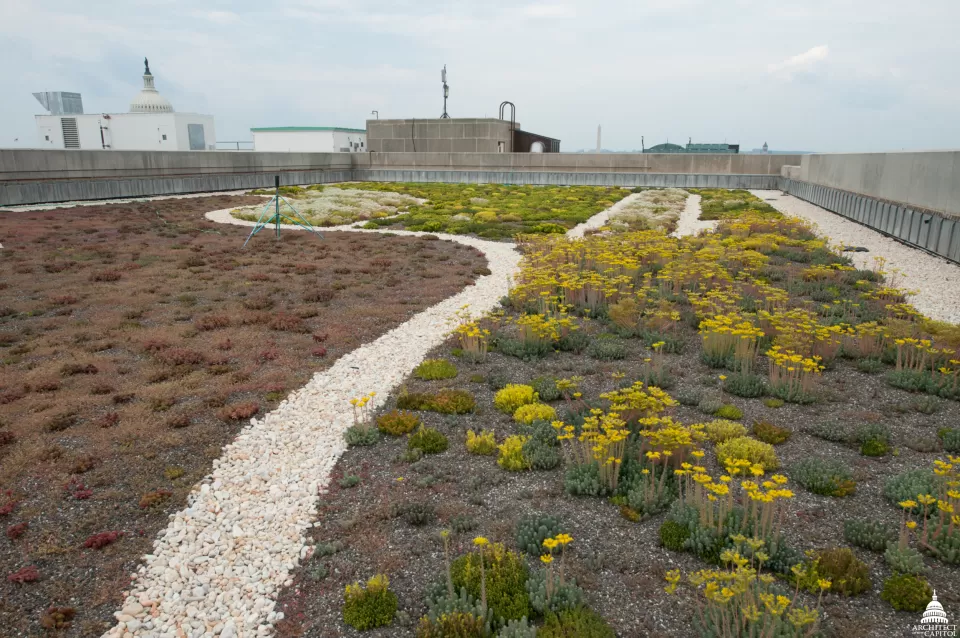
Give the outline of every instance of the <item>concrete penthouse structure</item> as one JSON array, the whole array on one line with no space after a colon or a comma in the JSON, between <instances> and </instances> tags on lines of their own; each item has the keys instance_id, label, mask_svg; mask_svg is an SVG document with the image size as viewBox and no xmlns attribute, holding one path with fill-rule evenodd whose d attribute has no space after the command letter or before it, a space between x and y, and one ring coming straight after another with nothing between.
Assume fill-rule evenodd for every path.
<instances>
[{"instance_id":1,"label":"concrete penthouse structure","mask_svg":"<svg viewBox=\"0 0 960 638\"><path fill-rule=\"evenodd\" d=\"M262 152L366 152L366 130L362 129L334 127L294 127L285 127L251 128L254 150Z\"/></svg>"},{"instance_id":2,"label":"concrete penthouse structure","mask_svg":"<svg viewBox=\"0 0 960 638\"><path fill-rule=\"evenodd\" d=\"M175 112L170 102L156 90L153 76L145 58L144 87L131 102L129 112L84 114L79 94L59 93L34 94L52 114L35 116L41 148L59 149L110 150L202 151L215 149L215 134L214 117L207 115ZM64 108L72 104L76 105L74 109ZM60 95L59 101L52 97Z\"/></svg>"},{"instance_id":3,"label":"concrete penthouse structure","mask_svg":"<svg viewBox=\"0 0 960 638\"><path fill-rule=\"evenodd\" d=\"M559 140L521 130L520 124L509 120L493 118L438 118L434 119L413 119L367 120L367 141L369 150L376 153L509 153L516 152L559 153Z\"/></svg>"},{"instance_id":4,"label":"concrete penthouse structure","mask_svg":"<svg viewBox=\"0 0 960 638\"><path fill-rule=\"evenodd\" d=\"M420 152L415 152L321 153L268 153L45 150L0 150L0 206L231 190L272 186L276 174L284 185L362 181L386 181L475 183L780 189L927 251L960 263L960 151L847 154L643 154ZM427 122L456 125L457 120ZM394 121L379 121L392 127ZM484 131L470 128L474 135Z\"/></svg>"}]
</instances>

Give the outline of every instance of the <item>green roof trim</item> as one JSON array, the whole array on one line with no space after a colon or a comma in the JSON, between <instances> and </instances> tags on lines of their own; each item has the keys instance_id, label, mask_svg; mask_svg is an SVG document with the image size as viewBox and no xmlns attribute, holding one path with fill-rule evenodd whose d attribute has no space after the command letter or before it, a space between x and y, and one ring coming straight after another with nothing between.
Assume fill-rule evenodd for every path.
<instances>
[{"instance_id":1,"label":"green roof trim","mask_svg":"<svg viewBox=\"0 0 960 638\"><path fill-rule=\"evenodd\" d=\"M277 127L251 128L250 132L297 132L320 131L335 131L355 133L366 133L366 129L361 129L338 127L300 127L294 126L292 127Z\"/></svg>"}]
</instances>

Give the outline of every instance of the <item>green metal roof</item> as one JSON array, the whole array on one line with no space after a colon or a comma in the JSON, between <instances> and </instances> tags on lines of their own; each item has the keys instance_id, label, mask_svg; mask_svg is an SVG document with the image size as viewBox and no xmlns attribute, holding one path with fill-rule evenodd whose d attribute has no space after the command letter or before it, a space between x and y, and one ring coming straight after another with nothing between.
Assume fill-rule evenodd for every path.
<instances>
[{"instance_id":1,"label":"green metal roof","mask_svg":"<svg viewBox=\"0 0 960 638\"><path fill-rule=\"evenodd\" d=\"M359 129L339 127L300 127L294 126L292 127L278 127L250 128L251 132L295 132L318 131L335 131L355 133L366 133L366 129Z\"/></svg>"}]
</instances>

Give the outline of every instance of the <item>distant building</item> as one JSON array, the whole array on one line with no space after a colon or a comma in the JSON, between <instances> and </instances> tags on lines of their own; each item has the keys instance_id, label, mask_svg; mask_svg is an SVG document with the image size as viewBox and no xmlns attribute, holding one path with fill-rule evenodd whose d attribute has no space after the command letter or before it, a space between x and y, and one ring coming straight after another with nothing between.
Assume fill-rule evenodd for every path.
<instances>
[{"instance_id":1,"label":"distant building","mask_svg":"<svg viewBox=\"0 0 960 638\"><path fill-rule=\"evenodd\" d=\"M739 154L739 144L693 143L691 139L685 146L669 143L660 144L647 148L643 148L643 153L680 153L703 154Z\"/></svg>"},{"instance_id":2,"label":"distant building","mask_svg":"<svg viewBox=\"0 0 960 638\"><path fill-rule=\"evenodd\" d=\"M79 93L53 92L33 94L51 114L35 116L41 148L100 150L214 150L216 137L213 116L190 113L176 113L168 100L159 94L154 84L154 78L145 59L144 86L130 104L129 112L84 114Z\"/></svg>"},{"instance_id":3,"label":"distant building","mask_svg":"<svg viewBox=\"0 0 960 638\"><path fill-rule=\"evenodd\" d=\"M510 152L559 153L560 140L522 130L520 124L510 120L491 118L437 118L433 119L383 119L367 120L368 144L370 152L472 152L487 153Z\"/></svg>"},{"instance_id":4,"label":"distant building","mask_svg":"<svg viewBox=\"0 0 960 638\"><path fill-rule=\"evenodd\" d=\"M767 143L765 141L762 147L762 151L765 155L766 154L769 152L769 148Z\"/></svg>"},{"instance_id":5,"label":"distant building","mask_svg":"<svg viewBox=\"0 0 960 638\"><path fill-rule=\"evenodd\" d=\"M271 127L250 129L253 137L254 150L261 152L366 152L367 133L365 129L333 127L294 127Z\"/></svg>"}]
</instances>

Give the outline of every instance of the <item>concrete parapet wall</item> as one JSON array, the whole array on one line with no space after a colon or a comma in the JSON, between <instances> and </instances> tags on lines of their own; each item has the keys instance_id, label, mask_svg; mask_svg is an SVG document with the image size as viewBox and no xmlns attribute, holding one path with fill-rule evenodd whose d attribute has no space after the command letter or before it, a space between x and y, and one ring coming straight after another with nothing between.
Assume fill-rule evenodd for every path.
<instances>
[{"instance_id":1,"label":"concrete parapet wall","mask_svg":"<svg viewBox=\"0 0 960 638\"><path fill-rule=\"evenodd\" d=\"M477 171L524 171L572 173L596 173L603 172L618 173L715 174L780 175L782 166L799 164L801 155L671 154L611 153L594 154L578 153L383 153L354 154L354 169L399 169Z\"/></svg>"},{"instance_id":2,"label":"concrete parapet wall","mask_svg":"<svg viewBox=\"0 0 960 638\"><path fill-rule=\"evenodd\" d=\"M776 175L720 175L653 173L575 172L462 170L355 169L353 173L354 181L475 183L550 185L580 185L634 187L638 186L659 187L718 188L743 189L776 189L780 178Z\"/></svg>"},{"instance_id":3,"label":"concrete parapet wall","mask_svg":"<svg viewBox=\"0 0 960 638\"><path fill-rule=\"evenodd\" d=\"M907 205L940 213L950 217L960 217L960 151L930 151L926 152L911 152L803 155L801 159L799 175L793 177L804 182L830 187L873 198Z\"/></svg>"},{"instance_id":4,"label":"concrete parapet wall","mask_svg":"<svg viewBox=\"0 0 960 638\"><path fill-rule=\"evenodd\" d=\"M915 208L902 203L892 202L819 184L783 178L779 187L785 192L904 242L955 262L960 262L960 218L953 218L928 210Z\"/></svg>"}]
</instances>

